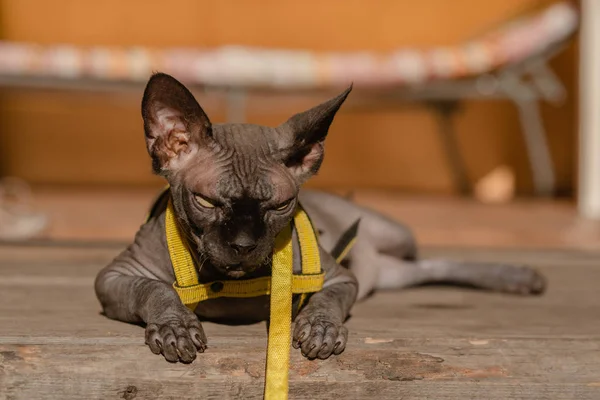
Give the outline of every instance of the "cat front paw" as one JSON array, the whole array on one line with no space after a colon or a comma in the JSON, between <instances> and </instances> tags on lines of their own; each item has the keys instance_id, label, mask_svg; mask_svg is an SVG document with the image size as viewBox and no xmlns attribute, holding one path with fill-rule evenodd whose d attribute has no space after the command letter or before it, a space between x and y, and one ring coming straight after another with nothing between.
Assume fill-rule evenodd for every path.
<instances>
[{"instance_id":1,"label":"cat front paw","mask_svg":"<svg viewBox=\"0 0 600 400\"><path fill-rule=\"evenodd\" d=\"M338 355L344 351L347 342L348 334L347 328L340 322L334 322L323 316L312 316L308 315L304 316L301 313L296 320L293 336L293 347L297 349L300 348L303 355L309 359L326 359L333 354Z\"/></svg>"},{"instance_id":2,"label":"cat front paw","mask_svg":"<svg viewBox=\"0 0 600 400\"><path fill-rule=\"evenodd\" d=\"M194 361L198 352L203 353L206 348L207 339L203 329L197 317L190 313L190 315L179 317L172 317L168 319L147 324L145 335L145 341L155 355L162 354L167 361L174 363L180 361L184 363L190 363Z\"/></svg>"}]
</instances>

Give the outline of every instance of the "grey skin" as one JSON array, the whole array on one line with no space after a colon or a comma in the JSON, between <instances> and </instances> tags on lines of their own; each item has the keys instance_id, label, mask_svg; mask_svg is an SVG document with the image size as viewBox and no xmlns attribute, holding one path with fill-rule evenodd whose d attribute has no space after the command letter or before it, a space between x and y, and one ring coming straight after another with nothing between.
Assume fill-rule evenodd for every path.
<instances>
[{"instance_id":1,"label":"grey skin","mask_svg":"<svg viewBox=\"0 0 600 400\"><path fill-rule=\"evenodd\" d=\"M289 223L300 201L319 231L322 266L326 275L323 289L311 296L301 310L297 312L298 296L294 297L294 317L293 344L305 357L324 359L345 349L348 333L343 324L356 300L363 299L376 289L402 288L432 282L457 283L490 290L524 294L539 294L546 288L544 278L532 269L525 267L457 263L445 260L418 260L413 235L406 227L371 210L359 206L346 199L325 193L300 189L303 183L317 172L323 160L324 140L336 113L350 92L349 88L336 97L307 111L295 115L276 128L246 124L212 124L191 93L178 81L166 74L154 74L148 82L142 102L142 113L147 147L154 171L169 181L177 222L192 249L201 282L229 279L241 279L270 275L270 260L276 235ZM245 324L269 320L269 298L265 296L244 299L222 298L201 302L193 312L182 304L172 286L175 279L166 244L163 206L139 229L132 244L99 273L95 282L96 294L107 317L125 322L146 324L145 340L153 353L162 355L170 362L191 362L206 349L207 341L200 320L233 324ZM342 233L360 217L357 241L344 266L338 265L329 253ZM298 242L294 232L294 271L299 273Z\"/></svg>"}]
</instances>

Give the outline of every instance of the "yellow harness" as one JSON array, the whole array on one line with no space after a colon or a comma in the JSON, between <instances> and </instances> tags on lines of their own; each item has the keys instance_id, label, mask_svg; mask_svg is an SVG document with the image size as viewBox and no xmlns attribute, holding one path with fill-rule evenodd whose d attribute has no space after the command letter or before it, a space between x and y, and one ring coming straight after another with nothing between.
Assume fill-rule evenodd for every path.
<instances>
[{"instance_id":1,"label":"yellow harness","mask_svg":"<svg viewBox=\"0 0 600 400\"><path fill-rule=\"evenodd\" d=\"M176 278L173 286L184 304L193 310L200 301L222 297L245 298L271 294L273 278L268 276L244 280L229 280L204 283L199 283L194 262L184 241L181 236L174 214L171 202L168 203L165 219L167 243ZM300 243L302 275L291 275L291 293L298 294L305 294L319 291L323 287L324 274L321 270L321 266L317 239L309 219L305 212L300 207L295 214L293 224L296 229ZM292 231L290 225L277 236L273 260L272 270L288 269L288 264L292 265Z\"/></svg>"},{"instance_id":2,"label":"yellow harness","mask_svg":"<svg viewBox=\"0 0 600 400\"><path fill-rule=\"evenodd\" d=\"M199 283L196 267L193 259L177 223L171 199L169 195L165 216L165 229L168 248L176 279L173 285L183 304L194 310L199 302L220 297L243 298L270 295L270 314L266 369L265 400L288 399L288 378L291 340L292 294L301 294L298 310L306 299L307 294L317 292L323 287L324 275L321 266L317 235L309 218L302 208L298 207L292 222L276 237L272 265L272 276L243 280L228 280L205 283ZM292 232L295 227L300 246L302 274L293 274L293 255ZM341 262L354 242L354 236L338 252L337 262ZM168 192L168 187L155 203L150 212L149 218L155 213L161 201Z\"/></svg>"}]
</instances>

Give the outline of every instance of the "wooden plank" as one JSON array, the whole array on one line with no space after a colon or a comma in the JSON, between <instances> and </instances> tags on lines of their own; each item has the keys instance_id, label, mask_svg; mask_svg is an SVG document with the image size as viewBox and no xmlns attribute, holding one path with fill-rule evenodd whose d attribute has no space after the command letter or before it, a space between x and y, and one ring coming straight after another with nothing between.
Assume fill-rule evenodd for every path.
<instances>
[{"instance_id":1,"label":"wooden plank","mask_svg":"<svg viewBox=\"0 0 600 400\"><path fill-rule=\"evenodd\" d=\"M307 361L296 352L292 354L291 381L291 398L328 398L332 393L359 398L375 396L393 400L397 395L422 396L441 391L436 398L459 399L467 394L486 393L485 399L528 398L591 398L600 395L598 384L597 342L586 341L524 341L486 346L471 345L463 340L452 339L427 343L415 342L352 345L342 356L324 361ZM122 344L0 345L3 362L2 384L9 398L21 399L72 398L108 399L130 386L135 386L142 398L249 398L260 397L264 372L264 342L250 341L231 344L227 341L217 341L212 348L190 365L171 364L152 354L142 345ZM418 354L404 347L423 349ZM579 355L576 360L571 354Z\"/></svg>"},{"instance_id":2,"label":"wooden plank","mask_svg":"<svg viewBox=\"0 0 600 400\"><path fill-rule=\"evenodd\" d=\"M540 297L520 297L451 288L430 287L401 291L382 292L356 306L348 325L350 336L347 350L343 355L324 361L309 361L293 350L290 380L290 397L300 399L329 399L334 396L362 399L434 398L439 399L600 399L600 320L596 319L600 300L597 295L597 283L600 279L597 254L573 252L464 251L462 250L427 250L426 255L503 262L528 261L539 265L550 281L549 293ZM11 247L0 250L0 399L136 399L260 398L262 394L266 340L264 324L234 327L206 323L205 329L209 338L209 349L190 365L171 364L152 354L143 343L143 327L108 320L102 316L92 288L93 276L114 253L115 248L95 249L86 261L84 249Z\"/></svg>"},{"instance_id":3,"label":"wooden plank","mask_svg":"<svg viewBox=\"0 0 600 400\"><path fill-rule=\"evenodd\" d=\"M591 284L587 287L574 280L563 279L564 284L573 284L581 288L576 291L565 289L558 284L553 285L545 297L520 297L448 288L423 288L397 292L385 292L355 306L349 325L350 331L358 331L365 335L400 335L407 337L457 335L466 334L500 338L513 337L561 337L565 335L600 335L600 320L590 317L600 306L596 289ZM138 327L107 320L100 316L100 307L94 295L92 283L90 278L87 283L75 285L61 284L41 286L27 285L0 286L0 336L11 336L33 331L43 335L73 335L73 325L77 326L77 335L95 336L109 332L143 336ZM597 282L599 277L597 273L582 276L581 281ZM230 328L226 331L242 335L246 328ZM585 273L585 269L574 270L568 273ZM220 328L215 328L215 336L222 335ZM251 330L249 334L265 331Z\"/></svg>"},{"instance_id":4,"label":"wooden plank","mask_svg":"<svg viewBox=\"0 0 600 400\"><path fill-rule=\"evenodd\" d=\"M383 190L351 190L347 187L333 191L343 195L351 192L357 203L372 208L408 225L413 229L420 244L428 246L463 247L515 248L541 250L572 249L598 251L600 247L600 226L596 223L579 219L573 203L568 201L521 200L502 205L484 205L469 199L448 197L414 196ZM91 254L99 249L99 242L121 242L121 246L132 240L152 201L160 190L160 186L141 189L118 187L88 188L74 187L34 187L36 207L50 218L50 225L43 238L54 240L84 242L95 242L95 248L89 247L83 251L72 249L79 254ZM35 259L36 252L21 252L14 257ZM13 253L9 248L0 246L0 263L7 251ZM65 250L55 249L50 254Z\"/></svg>"},{"instance_id":5,"label":"wooden plank","mask_svg":"<svg viewBox=\"0 0 600 400\"><path fill-rule=\"evenodd\" d=\"M254 3L243 3L233 0L214 2L203 0L173 0L170 4L179 29L170 29L166 27L164 2L132 0L125 3L118 0L105 0L101 2L84 3L78 0L57 0L51 5L43 0L2 0L1 4L3 17L3 34L7 39L49 43L74 43L84 45L130 45L205 47L234 44L264 47L276 47L338 51L363 49L390 50L402 46L452 45L508 20L524 11L528 11L539 5L539 0L492 0L484 5L470 0L455 0L451 5L444 0L429 0L418 2L403 2L383 0L366 8L363 1L350 2L341 6L336 3L323 3L317 0L308 0L301 4L292 0L279 1L261 0ZM297 26L310 23L312 29L305 29L299 36ZM432 26L443 28L431 30Z\"/></svg>"},{"instance_id":6,"label":"wooden plank","mask_svg":"<svg viewBox=\"0 0 600 400\"><path fill-rule=\"evenodd\" d=\"M598 400L599 388L576 385L534 384L521 385L489 384L477 383L473 385L450 382L423 383L419 382L357 382L353 380L348 382L313 382L298 384L290 383L290 398L299 400L328 399L339 397L353 399L438 399L442 400L471 399L502 400ZM51 399L79 400L83 398L92 400L119 399L169 400L228 399L262 399L262 385L247 382L195 380L185 384L179 381L160 382L153 379L132 381L118 378L111 384L93 378L87 386L79 386L75 383L68 382L66 386L46 376L36 376L40 385L34 389L26 388L8 391L6 398L34 400ZM41 392L38 388L46 391Z\"/></svg>"}]
</instances>

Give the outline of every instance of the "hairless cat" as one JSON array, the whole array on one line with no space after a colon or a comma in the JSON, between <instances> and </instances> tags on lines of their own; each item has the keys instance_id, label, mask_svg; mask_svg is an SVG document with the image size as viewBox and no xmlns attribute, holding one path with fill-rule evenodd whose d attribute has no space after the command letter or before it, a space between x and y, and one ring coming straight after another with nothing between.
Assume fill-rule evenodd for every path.
<instances>
[{"instance_id":1,"label":"hairless cat","mask_svg":"<svg viewBox=\"0 0 600 400\"><path fill-rule=\"evenodd\" d=\"M372 210L360 206L347 199L323 192L301 189L302 184L319 170L324 154L324 142L335 115L351 91L350 87L337 96L313 108L293 116L277 128L248 124L213 124L188 89L171 76L159 72L151 77L144 92L142 108L146 145L151 158L154 172L168 180L171 200L178 224L191 249L200 282L230 279L246 279L270 275L270 263L275 237L291 220L300 203L319 232L320 258L326 276L322 290L313 294L299 311L294 307L293 345L309 358L325 358L344 351L348 334L344 324L355 301L363 299L376 289L397 289L427 283L456 283L494 291L524 294L539 294L545 290L545 279L530 267L419 259L413 234L405 226ZM246 298L218 298L200 302L193 312L183 305L172 285L175 279L165 236L165 208L164 204L140 228L131 244L97 275L95 286L96 293L107 317L117 320L145 324L145 340L153 353L162 355L169 361L190 363L206 349L207 340L200 321L213 321L227 323L253 323L269 319L269 296ZM358 220L357 242L341 266L330 253L341 236ZM294 272L299 270L298 257L294 256Z\"/></svg>"}]
</instances>

